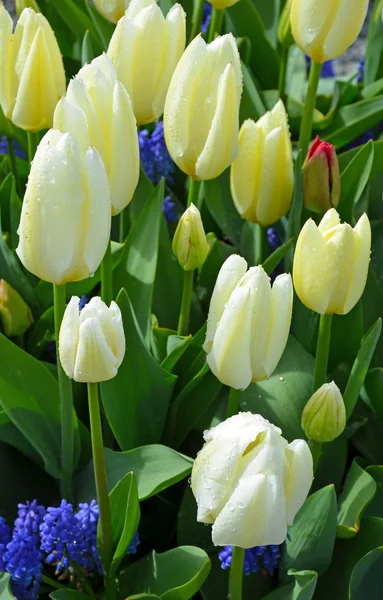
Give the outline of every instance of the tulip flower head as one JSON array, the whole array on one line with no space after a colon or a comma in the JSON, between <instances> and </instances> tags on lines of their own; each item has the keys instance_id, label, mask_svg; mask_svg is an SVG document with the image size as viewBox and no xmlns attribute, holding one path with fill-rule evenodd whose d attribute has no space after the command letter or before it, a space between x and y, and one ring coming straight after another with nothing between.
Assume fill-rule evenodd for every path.
<instances>
[{"instance_id":1,"label":"tulip flower head","mask_svg":"<svg viewBox=\"0 0 383 600\"><path fill-rule=\"evenodd\" d=\"M257 123L250 119L244 121L239 134L239 153L238 157L231 166L231 190L235 206L243 218L266 227L274 223L287 213L291 206L294 183L294 173L291 142L286 112L282 101L279 101L273 110L261 117Z\"/></svg>"},{"instance_id":2,"label":"tulip flower head","mask_svg":"<svg viewBox=\"0 0 383 600\"><path fill-rule=\"evenodd\" d=\"M303 504L311 486L313 475L313 463L311 454L306 442L302 440L295 440L289 444L282 436L282 431L262 417L248 412L237 414L204 433L205 444L195 460L192 471L191 486L198 505L197 521L212 525L212 541L217 546L233 545L243 548L283 543L287 534L287 526L292 525L296 514Z\"/></svg>"},{"instance_id":3,"label":"tulip flower head","mask_svg":"<svg viewBox=\"0 0 383 600\"><path fill-rule=\"evenodd\" d=\"M173 238L172 249L179 263L185 271L197 269L203 265L209 252L209 247L199 210L192 203L182 216L179 222Z\"/></svg>"},{"instance_id":4,"label":"tulip flower head","mask_svg":"<svg viewBox=\"0 0 383 600\"><path fill-rule=\"evenodd\" d=\"M166 99L164 117L165 138L170 155L182 171L197 180L208 180L218 177L236 158L238 151L238 115L242 89L242 75L238 50L232 33L217 38L208 46L199 34L186 49L177 66L171 81Z\"/></svg>"},{"instance_id":5,"label":"tulip flower head","mask_svg":"<svg viewBox=\"0 0 383 600\"><path fill-rule=\"evenodd\" d=\"M336 208L339 202L341 190L341 184L338 158L336 154L334 146L326 142L321 142L318 135L309 151L303 168L304 190L304 202L306 207L310 210L322 213L332 208Z\"/></svg>"},{"instance_id":6,"label":"tulip flower head","mask_svg":"<svg viewBox=\"0 0 383 600\"><path fill-rule=\"evenodd\" d=\"M308 402L305 407L302 414L302 428L308 438L321 443L326 442L330 442L339 437L344 430L346 425L346 411L342 395L337 385L333 382L322 385L313 395Z\"/></svg>"},{"instance_id":7,"label":"tulip flower head","mask_svg":"<svg viewBox=\"0 0 383 600\"><path fill-rule=\"evenodd\" d=\"M12 33L13 23L9 14L0 2L0 104L5 115L17 126L28 131L38 131L52 126L54 109L61 96L65 93L66 84L62 58L55 36L46 18L40 13L36 13L30 8L24 9L18 22L14 33Z\"/></svg>"},{"instance_id":8,"label":"tulip flower head","mask_svg":"<svg viewBox=\"0 0 383 600\"><path fill-rule=\"evenodd\" d=\"M371 240L371 229L369 220L366 214L362 215L354 229L347 223L341 224L339 216L335 209L331 209L324 215L318 227L311 218L306 222L299 235L294 256L293 273L294 284L296 292L303 304L312 310L320 314L348 314L362 296L366 283L370 258Z\"/></svg>"},{"instance_id":9,"label":"tulip flower head","mask_svg":"<svg viewBox=\"0 0 383 600\"><path fill-rule=\"evenodd\" d=\"M123 16L130 3L130 0L94 0L94 3L98 11L108 20L113 23L117 23L119 19Z\"/></svg>"},{"instance_id":10,"label":"tulip flower head","mask_svg":"<svg viewBox=\"0 0 383 600\"><path fill-rule=\"evenodd\" d=\"M118 306L114 301L108 308L100 297L95 297L80 311L78 297L72 297L65 311L61 326L59 338L59 351L61 364L68 377L78 382L92 383L105 381L115 377L124 357L125 351L125 338L121 313Z\"/></svg>"},{"instance_id":11,"label":"tulip flower head","mask_svg":"<svg viewBox=\"0 0 383 600\"><path fill-rule=\"evenodd\" d=\"M369 0L293 0L291 10L292 33L298 46L316 63L321 63L339 57L351 46L358 36L361 30L368 10Z\"/></svg>"},{"instance_id":12,"label":"tulip flower head","mask_svg":"<svg viewBox=\"0 0 383 600\"><path fill-rule=\"evenodd\" d=\"M185 46L186 33L185 22L185 13L182 7L178 4L173 5L165 19L161 10L154 0L132 0L125 14L119 21L109 44L108 55L114 64L119 78L126 88L132 101L133 110L139 125L151 122L159 118L163 112L166 95L173 72L181 56Z\"/></svg>"},{"instance_id":13,"label":"tulip flower head","mask_svg":"<svg viewBox=\"0 0 383 600\"><path fill-rule=\"evenodd\" d=\"M281 357L287 342L292 312L293 290L290 275L284 274L277 277L271 287L269 278L261 266L250 268L247 272L247 262L239 255L231 255L224 263L218 275L210 305L204 349L208 354L207 361L212 371L221 382L236 389L246 389L250 383L267 379L273 372Z\"/></svg>"},{"instance_id":14,"label":"tulip flower head","mask_svg":"<svg viewBox=\"0 0 383 600\"><path fill-rule=\"evenodd\" d=\"M89 147L84 154L73 136L68 133L63 134L55 130L49 130L38 146L32 165L22 209L19 231L19 244L16 251L23 265L32 273L42 279L58 285L71 281L77 281L91 276L99 266L109 243L111 220L110 194L107 175L100 156L95 149Z\"/></svg>"},{"instance_id":15,"label":"tulip flower head","mask_svg":"<svg viewBox=\"0 0 383 600\"><path fill-rule=\"evenodd\" d=\"M54 128L62 132L70 132L76 139L83 152L91 145L99 152L108 175L111 195L112 214L116 215L128 205L132 198L138 182L139 174L139 148L136 122L129 96L123 84L119 81L114 67L107 55L103 54L84 66L69 84L66 96L57 105L54 116Z\"/></svg>"},{"instance_id":16,"label":"tulip flower head","mask_svg":"<svg viewBox=\"0 0 383 600\"><path fill-rule=\"evenodd\" d=\"M238 2L240 0L207 0L215 9L219 10L223 10L232 6Z\"/></svg>"}]
</instances>

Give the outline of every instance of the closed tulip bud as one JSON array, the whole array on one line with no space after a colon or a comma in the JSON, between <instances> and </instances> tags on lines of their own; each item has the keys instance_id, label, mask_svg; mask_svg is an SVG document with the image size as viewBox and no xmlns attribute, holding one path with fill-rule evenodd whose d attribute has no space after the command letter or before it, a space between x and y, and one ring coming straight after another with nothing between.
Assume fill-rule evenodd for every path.
<instances>
[{"instance_id":1,"label":"closed tulip bud","mask_svg":"<svg viewBox=\"0 0 383 600\"><path fill-rule=\"evenodd\" d=\"M75 137L84 153L91 144L99 153L108 175L111 195L112 214L116 215L128 205L132 198L138 182L139 174L139 148L136 122L129 96L123 84L119 81L114 67L108 56L105 54L93 60L91 64L84 66L69 84L66 96L57 105L54 116L54 128L63 132L69 132Z\"/></svg>"},{"instance_id":2,"label":"closed tulip bud","mask_svg":"<svg viewBox=\"0 0 383 600\"><path fill-rule=\"evenodd\" d=\"M5 280L0 279L0 319L5 335L9 337L21 335L27 331L33 322L33 319L31 311L26 303L17 291L10 286Z\"/></svg>"},{"instance_id":3,"label":"closed tulip bud","mask_svg":"<svg viewBox=\"0 0 383 600\"><path fill-rule=\"evenodd\" d=\"M130 96L137 123L141 125L155 120L161 116L163 112L166 95L173 72L181 56L185 46L186 33L185 24L185 13L182 7L178 4L173 5L165 19L161 10L154 0L132 0L127 11L118 23L109 45L108 54L115 66L119 78L125 86Z\"/></svg>"},{"instance_id":4,"label":"closed tulip bud","mask_svg":"<svg viewBox=\"0 0 383 600\"><path fill-rule=\"evenodd\" d=\"M261 266L250 268L247 272L247 262L239 255L231 255L224 263L218 275L210 305L204 349L208 354L207 361L212 371L221 382L236 389L246 389L250 383L267 379L273 372L281 357L287 342L292 312L293 290L290 275L284 274L277 277L272 287L269 278Z\"/></svg>"},{"instance_id":5,"label":"closed tulip bud","mask_svg":"<svg viewBox=\"0 0 383 600\"><path fill-rule=\"evenodd\" d=\"M248 412L237 414L204 433L205 444L198 454L193 466L191 481L192 490L198 504L197 521L212 525L212 540L215 545L233 545L243 548L283 543L287 534L287 526L292 525L296 514L306 500L313 478L313 464L311 454L306 442L298 439L289 444L282 436L282 431L262 417Z\"/></svg>"},{"instance_id":6,"label":"closed tulip bud","mask_svg":"<svg viewBox=\"0 0 383 600\"><path fill-rule=\"evenodd\" d=\"M22 263L28 270L41 279L59 285L71 281L81 280L92 275L100 264L109 243L111 220L110 194L107 175L101 159L96 150L89 148L84 155L71 133L62 134L55 130L49 130L38 146L33 162L23 204L19 229L19 244L16 251Z\"/></svg>"},{"instance_id":7,"label":"closed tulip bud","mask_svg":"<svg viewBox=\"0 0 383 600\"><path fill-rule=\"evenodd\" d=\"M307 208L315 212L324 212L332 208L336 208L339 202L341 189L341 184L338 158L336 154L334 146L326 142L321 142L318 136L312 145L307 156L303 169L304 189L304 203Z\"/></svg>"},{"instance_id":8,"label":"closed tulip bud","mask_svg":"<svg viewBox=\"0 0 383 600\"><path fill-rule=\"evenodd\" d=\"M62 366L68 377L78 382L91 383L106 381L115 377L124 357L125 351L125 337L120 309L116 303L112 302L109 309L100 297L94 297L80 312L79 305L80 299L76 295L70 301L65 311L60 330L59 339L59 353Z\"/></svg>"},{"instance_id":9,"label":"closed tulip bud","mask_svg":"<svg viewBox=\"0 0 383 600\"><path fill-rule=\"evenodd\" d=\"M291 23L291 12L292 0L287 0L284 7L279 20L278 37L280 43L284 46L288 48L294 44L294 39L292 34Z\"/></svg>"},{"instance_id":10,"label":"closed tulip bud","mask_svg":"<svg viewBox=\"0 0 383 600\"><path fill-rule=\"evenodd\" d=\"M346 422L346 412L344 402L340 391L334 381L329 384L324 384L315 392L306 405L303 411L301 426L308 438L318 442L330 442L339 437L345 428Z\"/></svg>"},{"instance_id":11,"label":"closed tulip bud","mask_svg":"<svg viewBox=\"0 0 383 600\"><path fill-rule=\"evenodd\" d=\"M51 127L53 120L53 115L56 104L65 91L65 76L61 54L54 34L47 20L41 13L37 13L30 8L24 9L12 35L13 22L5 7L0 4L0 58L1 62L0 77L0 103L6 117L12 120L15 125L27 131L38 131L42 129Z\"/></svg>"},{"instance_id":12,"label":"closed tulip bud","mask_svg":"<svg viewBox=\"0 0 383 600\"><path fill-rule=\"evenodd\" d=\"M306 222L299 235L294 256L293 275L295 290L302 303L312 310L320 314L346 314L351 311L362 295L365 287L370 259L371 239L371 229L369 220L366 214L362 215L354 229L348 223L341 224L339 216L335 209L331 209L324 215L318 227L311 218Z\"/></svg>"},{"instance_id":13,"label":"closed tulip bud","mask_svg":"<svg viewBox=\"0 0 383 600\"><path fill-rule=\"evenodd\" d=\"M239 106L242 90L242 75L238 50L232 33L214 39L208 46L201 36L197 36L187 48L178 64L171 81L166 99L164 117L164 129L166 142L170 155L182 171L197 180L208 180L218 177L236 158L238 151Z\"/></svg>"},{"instance_id":14,"label":"closed tulip bud","mask_svg":"<svg viewBox=\"0 0 383 600\"><path fill-rule=\"evenodd\" d=\"M182 216L179 222L173 238L172 247L173 252L179 263L185 271L190 271L198 268L203 265L209 252L209 248L199 210L192 203Z\"/></svg>"},{"instance_id":15,"label":"closed tulip bud","mask_svg":"<svg viewBox=\"0 0 383 600\"><path fill-rule=\"evenodd\" d=\"M207 0L215 9L219 10L223 10L237 3L240 0Z\"/></svg>"},{"instance_id":16,"label":"closed tulip bud","mask_svg":"<svg viewBox=\"0 0 383 600\"><path fill-rule=\"evenodd\" d=\"M16 5L16 13L19 18L22 12L25 8L29 8L33 9L36 13L41 11L39 6L36 0L16 0L15 7Z\"/></svg>"},{"instance_id":17,"label":"closed tulip bud","mask_svg":"<svg viewBox=\"0 0 383 600\"><path fill-rule=\"evenodd\" d=\"M291 206L294 186L294 173L291 142L286 112L282 101L279 101L272 111L268 112L255 123L251 119L244 121L239 134L239 156L233 163L231 169L231 190L235 206L243 218L254 223L258 223L265 227L274 223L287 213Z\"/></svg>"},{"instance_id":18,"label":"closed tulip bud","mask_svg":"<svg viewBox=\"0 0 383 600\"><path fill-rule=\"evenodd\" d=\"M119 19L123 16L130 3L130 0L94 0L94 3L98 11L108 20L113 23L117 23Z\"/></svg>"},{"instance_id":19,"label":"closed tulip bud","mask_svg":"<svg viewBox=\"0 0 383 600\"><path fill-rule=\"evenodd\" d=\"M351 46L358 36L361 30L368 10L369 0L293 0L291 10L292 33L298 46L316 63L320 63L337 58L341 55Z\"/></svg>"}]
</instances>

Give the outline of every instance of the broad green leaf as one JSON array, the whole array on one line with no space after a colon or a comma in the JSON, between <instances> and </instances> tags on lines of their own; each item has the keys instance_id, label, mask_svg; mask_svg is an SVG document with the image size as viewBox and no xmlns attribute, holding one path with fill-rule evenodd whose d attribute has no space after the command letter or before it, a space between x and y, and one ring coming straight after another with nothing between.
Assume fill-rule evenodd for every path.
<instances>
[{"instance_id":1,"label":"broad green leaf","mask_svg":"<svg viewBox=\"0 0 383 600\"><path fill-rule=\"evenodd\" d=\"M175 399L171 405L165 431L165 439L167 444L172 447L179 448L188 435L205 412L207 412L217 396L222 387L221 382L213 375L205 361L207 361L204 356L204 363L201 369L179 394Z\"/></svg>"},{"instance_id":2,"label":"broad green leaf","mask_svg":"<svg viewBox=\"0 0 383 600\"><path fill-rule=\"evenodd\" d=\"M124 597L134 594L147 591L158 595L164 600L190 600L202 585L210 572L211 564L208 556L202 549L191 546L177 547L161 554L153 552L120 572L120 587Z\"/></svg>"},{"instance_id":3,"label":"broad green leaf","mask_svg":"<svg viewBox=\"0 0 383 600\"><path fill-rule=\"evenodd\" d=\"M0 596L1 600L15 600L15 596L12 594L10 586L10 579L11 577L9 573L3 572L1 573L0 574Z\"/></svg>"},{"instance_id":4,"label":"broad green leaf","mask_svg":"<svg viewBox=\"0 0 383 600\"><path fill-rule=\"evenodd\" d=\"M362 298L364 322L364 328L370 328L375 326L377 320L383 318L383 291L381 286L378 281L376 274L372 265L370 263L366 286ZM381 358L383 355L383 336L380 336L371 362L371 367L382 367L382 362Z\"/></svg>"},{"instance_id":5,"label":"broad green leaf","mask_svg":"<svg viewBox=\"0 0 383 600\"><path fill-rule=\"evenodd\" d=\"M383 368L374 368L368 372L364 383L364 387L370 401L378 417L383 421Z\"/></svg>"},{"instance_id":6,"label":"broad green leaf","mask_svg":"<svg viewBox=\"0 0 383 600\"><path fill-rule=\"evenodd\" d=\"M164 191L164 185L163 180L152 193L140 215L134 224L125 243L125 248L122 258L113 275L113 280L115 295L123 288L125 288L133 305L138 322L146 342L148 345L150 338L150 318L153 294L157 265L159 238L162 215L162 206Z\"/></svg>"},{"instance_id":7,"label":"broad green leaf","mask_svg":"<svg viewBox=\"0 0 383 600\"><path fill-rule=\"evenodd\" d=\"M241 0L241 2L225 10L229 31L231 31L235 37L248 37L251 42L251 47L252 51L250 61L250 66L255 76L264 89L278 89L279 65L279 56L277 51L272 46L267 38L264 25L255 4L250 0ZM262 55L262 62L258 59Z\"/></svg>"},{"instance_id":8,"label":"broad green leaf","mask_svg":"<svg viewBox=\"0 0 383 600\"><path fill-rule=\"evenodd\" d=\"M381 593L383 582L383 546L380 547L365 555L357 564L352 571L349 589L349 597L353 600L364 600L367 598L370 600L381 600Z\"/></svg>"},{"instance_id":9,"label":"broad green leaf","mask_svg":"<svg viewBox=\"0 0 383 600\"><path fill-rule=\"evenodd\" d=\"M383 119L383 96L361 101L341 108L333 122L330 132L324 136L327 141L332 144L338 149L353 141L369 129L374 127L380 123Z\"/></svg>"},{"instance_id":10,"label":"broad green leaf","mask_svg":"<svg viewBox=\"0 0 383 600\"><path fill-rule=\"evenodd\" d=\"M241 62L243 78L243 92L240 107L240 123L249 118L257 121L267 110L259 93L250 69L242 62Z\"/></svg>"},{"instance_id":11,"label":"broad green leaf","mask_svg":"<svg viewBox=\"0 0 383 600\"><path fill-rule=\"evenodd\" d=\"M372 168L374 157L374 143L370 141L362 147L358 153L347 166L341 175L341 197L339 205L337 209L340 215L341 219L353 225L354 221L354 212L356 205L364 190L369 180Z\"/></svg>"},{"instance_id":12,"label":"broad green leaf","mask_svg":"<svg viewBox=\"0 0 383 600\"><path fill-rule=\"evenodd\" d=\"M93 45L96 55L101 53L103 49L97 34L94 30L93 22L86 13L85 4L84 0L77 0L77 3L73 0L61 0L58 2L55 0L49 0L50 5L56 10L59 15L76 37L77 39L82 40L87 30L89 30Z\"/></svg>"},{"instance_id":13,"label":"broad green leaf","mask_svg":"<svg viewBox=\"0 0 383 600\"><path fill-rule=\"evenodd\" d=\"M329 372L342 363L346 363L351 366L360 348L360 341L364 334L363 307L360 300L351 311L345 315L334 315L333 319L331 337L329 363L329 368Z\"/></svg>"},{"instance_id":14,"label":"broad green leaf","mask_svg":"<svg viewBox=\"0 0 383 600\"><path fill-rule=\"evenodd\" d=\"M381 60L382 62L383 40L383 25L381 16L382 14L383 4L382 0L376 0L374 6L369 28L366 52L364 74L364 86L372 84L377 78L383 76Z\"/></svg>"},{"instance_id":15,"label":"broad green leaf","mask_svg":"<svg viewBox=\"0 0 383 600\"><path fill-rule=\"evenodd\" d=\"M14 447L27 457L40 466L43 466L43 461L40 455L26 438L17 428L12 422L3 409L0 413L0 441L10 445Z\"/></svg>"},{"instance_id":16,"label":"broad green leaf","mask_svg":"<svg viewBox=\"0 0 383 600\"><path fill-rule=\"evenodd\" d=\"M52 305L50 308L45 311L34 325L28 337L27 344L28 352L37 358L39 358L45 349L47 344L55 340L54 313L54 309Z\"/></svg>"},{"instance_id":17,"label":"broad green leaf","mask_svg":"<svg viewBox=\"0 0 383 600\"><path fill-rule=\"evenodd\" d=\"M210 550L212 545L211 528L202 523L197 522L197 504L190 485L187 485L185 489L184 493L177 517L177 541L178 545L191 545L200 547L208 551Z\"/></svg>"},{"instance_id":18,"label":"broad green leaf","mask_svg":"<svg viewBox=\"0 0 383 600\"><path fill-rule=\"evenodd\" d=\"M288 575L292 575L295 579L295 583L291 583L285 586L278 588L266 596L263 600L311 600L314 596L318 578L318 574L314 571L307 570L299 571L292 569L288 573Z\"/></svg>"},{"instance_id":19,"label":"broad green leaf","mask_svg":"<svg viewBox=\"0 0 383 600\"><path fill-rule=\"evenodd\" d=\"M176 336L172 336L172 335L167 338L168 344L168 353L161 365L162 368L170 372L172 372L175 367L186 351L190 344L192 340L192 336L190 335L186 337ZM169 352L169 341L174 338L175 344Z\"/></svg>"},{"instance_id":20,"label":"broad green leaf","mask_svg":"<svg viewBox=\"0 0 383 600\"><path fill-rule=\"evenodd\" d=\"M123 362L119 368L118 373L114 378L101 384L101 390L103 405L111 428L121 448L127 450L145 444L158 442L161 437L176 378L161 367L150 353L141 335L133 309L125 290L122 290L117 299L122 314L127 348Z\"/></svg>"},{"instance_id":21,"label":"broad green leaf","mask_svg":"<svg viewBox=\"0 0 383 600\"><path fill-rule=\"evenodd\" d=\"M255 4L264 24L266 34L271 44L275 47L277 46L278 38L278 34L279 18L281 6L281 0L256 0Z\"/></svg>"},{"instance_id":22,"label":"broad green leaf","mask_svg":"<svg viewBox=\"0 0 383 600\"><path fill-rule=\"evenodd\" d=\"M330 485L309 496L295 518L293 526L289 528L281 565L280 574L282 581L286 581L287 572L292 568L301 571L307 569L316 571L320 575L326 571L330 564L335 540L337 515L336 498L334 487Z\"/></svg>"},{"instance_id":23,"label":"broad green leaf","mask_svg":"<svg viewBox=\"0 0 383 600\"><path fill-rule=\"evenodd\" d=\"M260 414L282 429L284 437L291 441L297 438L301 438L303 434L301 427L301 415L305 405L312 394L314 359L293 336L290 336L284 353L276 369L270 378L266 381L250 385L241 395L241 409Z\"/></svg>"},{"instance_id":24,"label":"broad green leaf","mask_svg":"<svg viewBox=\"0 0 383 600\"><path fill-rule=\"evenodd\" d=\"M218 274L225 260L232 254L236 252L236 249L232 246L216 238L213 242L206 260L205 262L199 271L197 291L198 297L201 303L205 309L207 314L209 307L211 298Z\"/></svg>"},{"instance_id":25,"label":"broad green leaf","mask_svg":"<svg viewBox=\"0 0 383 600\"><path fill-rule=\"evenodd\" d=\"M90 4L89 0L85 0L85 5L88 13L92 21L94 26L94 30L97 34L104 51L106 52L108 48L110 40L113 34L114 30L114 26L101 15L92 4Z\"/></svg>"},{"instance_id":26,"label":"broad green leaf","mask_svg":"<svg viewBox=\"0 0 383 600\"><path fill-rule=\"evenodd\" d=\"M370 179L374 179L381 171L381 167L383 159L383 141L382 140L373 142L374 148L374 156ZM360 147L357 147L342 153L338 155L341 174L345 170L351 161L357 156L360 151Z\"/></svg>"},{"instance_id":27,"label":"broad green leaf","mask_svg":"<svg viewBox=\"0 0 383 600\"><path fill-rule=\"evenodd\" d=\"M90 600L92 597L82 592L75 590L67 588L68 589L62 589L53 591L49 595L52 600Z\"/></svg>"},{"instance_id":28,"label":"broad green leaf","mask_svg":"<svg viewBox=\"0 0 383 600\"><path fill-rule=\"evenodd\" d=\"M154 495L183 479L191 472L193 460L165 446L155 444L124 452L115 452L105 448L105 456L108 485L110 490L128 473L132 470L137 481L139 501L141 501ZM77 501L90 501L95 498L95 488L93 466L91 462L77 477L75 483Z\"/></svg>"},{"instance_id":29,"label":"broad green leaf","mask_svg":"<svg viewBox=\"0 0 383 600\"><path fill-rule=\"evenodd\" d=\"M373 269L376 276L377 281L380 285L383 294L383 220L378 221L374 221L371 223L372 235L372 247L371 264Z\"/></svg>"},{"instance_id":30,"label":"broad green leaf","mask_svg":"<svg viewBox=\"0 0 383 600\"><path fill-rule=\"evenodd\" d=\"M177 332L172 329L166 329L158 327L158 322L155 321L152 327L151 346L150 345L151 352L157 362L160 364L165 360L168 354L167 349L167 341L170 336L176 336Z\"/></svg>"},{"instance_id":31,"label":"broad green leaf","mask_svg":"<svg viewBox=\"0 0 383 600\"><path fill-rule=\"evenodd\" d=\"M40 455L44 462L46 471L58 479L60 476L61 437L59 390L57 381L40 362L22 350L2 335L0 335L0 354L2 358L0 362L0 403L10 419ZM77 418L73 411L73 422L76 452L78 458L80 443Z\"/></svg>"},{"instance_id":32,"label":"broad green leaf","mask_svg":"<svg viewBox=\"0 0 383 600\"><path fill-rule=\"evenodd\" d=\"M381 319L379 319L366 334L362 340L360 349L351 371L343 397L346 409L347 419L351 416L356 404L366 376L377 344L380 336L381 335L382 323Z\"/></svg>"},{"instance_id":33,"label":"broad green leaf","mask_svg":"<svg viewBox=\"0 0 383 600\"><path fill-rule=\"evenodd\" d=\"M233 202L230 190L230 170L228 169L219 177L208 181L204 181L203 188L205 203L210 213L220 228L223 234L229 238L234 245L239 247L241 230L244 222L238 213Z\"/></svg>"},{"instance_id":34,"label":"broad green leaf","mask_svg":"<svg viewBox=\"0 0 383 600\"><path fill-rule=\"evenodd\" d=\"M152 594L140 594L136 595L130 596L126 599L129 600L151 600L149 599L156 600L161 600L159 596Z\"/></svg>"},{"instance_id":35,"label":"broad green leaf","mask_svg":"<svg viewBox=\"0 0 383 600\"><path fill-rule=\"evenodd\" d=\"M94 57L94 54L91 40L89 30L87 30L84 35L82 43L81 55L81 59L82 67L83 65L91 63Z\"/></svg>"},{"instance_id":36,"label":"broad green leaf","mask_svg":"<svg viewBox=\"0 0 383 600\"><path fill-rule=\"evenodd\" d=\"M286 235L287 239L293 238L295 244L301 229L302 214L304 201L302 167L302 154L300 151L295 162L294 187L294 192L292 204L289 215ZM285 261L287 271L292 271L293 259L293 249L288 253Z\"/></svg>"},{"instance_id":37,"label":"broad green leaf","mask_svg":"<svg viewBox=\"0 0 383 600\"><path fill-rule=\"evenodd\" d=\"M364 469L359 465L358 461L354 460L347 476L342 493L339 499L338 508L338 520L337 533L338 537L346 539L352 537L357 534L360 528L360 521L364 511L375 495L377 488L374 478Z\"/></svg>"},{"instance_id":38,"label":"broad green leaf","mask_svg":"<svg viewBox=\"0 0 383 600\"><path fill-rule=\"evenodd\" d=\"M290 238L289 240L280 246L264 261L262 265L266 273L270 275L279 264L285 257L289 251L292 247L294 242L293 238Z\"/></svg>"}]
</instances>

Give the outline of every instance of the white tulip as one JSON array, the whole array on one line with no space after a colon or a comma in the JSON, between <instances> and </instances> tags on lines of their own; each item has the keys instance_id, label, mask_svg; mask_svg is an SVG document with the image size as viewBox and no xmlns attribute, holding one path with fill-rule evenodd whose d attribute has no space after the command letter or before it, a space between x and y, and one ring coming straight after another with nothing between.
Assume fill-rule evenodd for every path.
<instances>
[{"instance_id":1,"label":"white tulip","mask_svg":"<svg viewBox=\"0 0 383 600\"><path fill-rule=\"evenodd\" d=\"M192 473L191 486L198 505L197 521L212 525L212 539L214 544L219 546L230 545L246 548L257 546L283 543L287 534L287 526L292 525L296 514L303 504L308 494L313 478L313 463L311 454L306 441L296 440L289 444L282 436L282 431L262 417L248 412L236 415L204 433L205 444L195 460Z\"/></svg>"}]
</instances>

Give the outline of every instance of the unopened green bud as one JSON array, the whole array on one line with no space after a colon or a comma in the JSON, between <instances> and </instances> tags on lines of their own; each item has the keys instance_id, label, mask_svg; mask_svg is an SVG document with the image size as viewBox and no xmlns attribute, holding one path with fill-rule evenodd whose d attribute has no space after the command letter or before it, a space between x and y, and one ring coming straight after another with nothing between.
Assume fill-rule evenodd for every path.
<instances>
[{"instance_id":1,"label":"unopened green bud","mask_svg":"<svg viewBox=\"0 0 383 600\"><path fill-rule=\"evenodd\" d=\"M0 318L5 335L9 337L21 335L29 328L33 321L33 318L30 309L18 292L11 287L5 280L1 279L0 282Z\"/></svg>"},{"instance_id":2,"label":"unopened green bud","mask_svg":"<svg viewBox=\"0 0 383 600\"><path fill-rule=\"evenodd\" d=\"M303 167L304 204L306 208L315 212L322 213L332 208L336 208L339 202L341 193L341 184L339 162L334 146L326 142L321 142L318 135L310 148Z\"/></svg>"},{"instance_id":3,"label":"unopened green bud","mask_svg":"<svg viewBox=\"0 0 383 600\"><path fill-rule=\"evenodd\" d=\"M323 385L315 392L306 405L303 411L301 425L305 433L308 438L318 442L330 442L337 438L344 431L346 423L346 413L343 398L340 391L335 382Z\"/></svg>"},{"instance_id":4,"label":"unopened green bud","mask_svg":"<svg viewBox=\"0 0 383 600\"><path fill-rule=\"evenodd\" d=\"M16 13L19 18L22 12L25 8L30 8L34 10L36 12L41 12L40 8L36 0L16 0Z\"/></svg>"},{"instance_id":5,"label":"unopened green bud","mask_svg":"<svg viewBox=\"0 0 383 600\"><path fill-rule=\"evenodd\" d=\"M278 39L282 45L288 48L295 43L294 39L292 35L291 22L290 18L291 12L292 0L287 0L283 10L280 17L278 32Z\"/></svg>"},{"instance_id":6,"label":"unopened green bud","mask_svg":"<svg viewBox=\"0 0 383 600\"><path fill-rule=\"evenodd\" d=\"M199 210L192 203L189 208L183 214L179 222L173 239L172 248L173 252L183 269L187 271L196 269L203 265L209 252L209 247L203 226Z\"/></svg>"}]
</instances>

